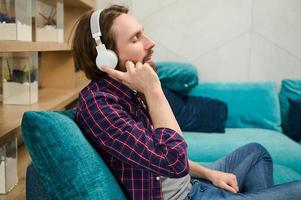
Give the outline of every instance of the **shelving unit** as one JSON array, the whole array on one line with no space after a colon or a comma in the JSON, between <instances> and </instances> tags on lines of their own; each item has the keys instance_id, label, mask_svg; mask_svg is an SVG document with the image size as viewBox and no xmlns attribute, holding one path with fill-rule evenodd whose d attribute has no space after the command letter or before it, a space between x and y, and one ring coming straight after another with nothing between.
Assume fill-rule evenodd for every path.
<instances>
[{"instance_id":1,"label":"shelving unit","mask_svg":"<svg viewBox=\"0 0 301 200\"><path fill-rule=\"evenodd\" d=\"M11 41L0 41L0 53L11 52L22 52L35 51L39 52L39 60L40 66L39 77L40 81L39 98L39 102L31 105L4 105L0 103L0 141L16 133L19 135L21 122L24 112L33 110L37 111L56 110L62 110L77 99L80 91L88 82L82 73L75 72L69 40L75 23L79 16L85 12L96 8L96 0L64 0L64 39L65 43L47 42L33 42ZM30 159L23 144L18 149L18 157L19 163L26 163L18 166L19 176L19 183L11 192L6 195L0 195L0 199L24 199L25 195L24 186L24 182L25 170Z\"/></svg>"},{"instance_id":2,"label":"shelving unit","mask_svg":"<svg viewBox=\"0 0 301 200\"><path fill-rule=\"evenodd\" d=\"M11 41L0 41L0 52L13 52L36 51L40 52L40 82L42 87L39 91L39 102L35 104L27 106L13 105L6 105L0 104L0 139L13 130L19 127L24 112L30 110L47 110L62 109L77 98L78 93L87 82L82 74L77 74L74 70L70 44L66 42L65 43L47 42L33 42ZM65 41L68 41L76 19L83 13L96 7L96 0L64 0L64 7Z\"/></svg>"},{"instance_id":3,"label":"shelving unit","mask_svg":"<svg viewBox=\"0 0 301 200\"><path fill-rule=\"evenodd\" d=\"M71 50L71 46L67 43L46 42L32 42L14 41L0 41L0 51L3 52L16 52L33 51L41 51L39 52L46 51L67 51Z\"/></svg>"},{"instance_id":4,"label":"shelving unit","mask_svg":"<svg viewBox=\"0 0 301 200\"><path fill-rule=\"evenodd\" d=\"M68 6L79 7L86 9L96 8L96 1L94 0L80 0L76 1L72 0L64 0L64 3L68 5Z\"/></svg>"}]
</instances>

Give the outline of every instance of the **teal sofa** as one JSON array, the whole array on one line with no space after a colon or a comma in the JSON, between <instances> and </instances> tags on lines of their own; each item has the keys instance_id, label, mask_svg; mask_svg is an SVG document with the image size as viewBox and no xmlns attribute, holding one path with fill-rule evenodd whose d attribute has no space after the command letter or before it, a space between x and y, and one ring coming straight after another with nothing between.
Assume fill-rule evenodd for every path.
<instances>
[{"instance_id":1,"label":"teal sofa","mask_svg":"<svg viewBox=\"0 0 301 200\"><path fill-rule=\"evenodd\" d=\"M101 158L87 141L74 121L75 110L59 111L37 112L32 111L24 113L21 129L24 142L32 160L27 170L26 181L26 199L87 199L91 200L98 199L127 199L126 195ZM253 142L257 142L263 145L271 154L274 165L274 183L278 184L301 179L301 145L292 140L282 133L280 107L277 91L274 82L248 83L201 83L193 84L185 82L182 89L177 91L185 95L198 96L205 96L222 100L227 103L229 110L225 133L214 133L184 132L184 136L188 146L188 154L190 159L206 165L226 155L242 145ZM186 81L192 81L188 77ZM164 85L169 83L165 80Z\"/></svg>"},{"instance_id":2,"label":"teal sofa","mask_svg":"<svg viewBox=\"0 0 301 200\"><path fill-rule=\"evenodd\" d=\"M23 139L32 158L33 163L28 168L26 179L26 191L27 199L45 199L48 195L55 199L59 197L63 199L120 199L125 198L122 194L122 189L118 188L118 184L110 172L100 158L97 158L97 154L84 138L79 135L74 136L75 132L81 134L80 130L73 121L74 115L74 110L60 112L26 112L23 118L22 129ZM188 145L188 154L190 159L206 165L224 156L240 146L252 142L257 142L266 147L272 156L274 164L274 181L276 184L283 183L295 180L301 180L301 145L293 141L285 135L278 131L260 128L226 128L225 134L210 133L184 132L184 136ZM84 184L91 182L88 189L81 191L83 187L77 188L79 176L83 169L90 171L91 175L85 174L83 179L85 179ZM79 161L73 158L81 158L81 153L75 151L75 149L82 148L81 151L91 153ZM98 168L93 170L87 169L89 166L94 168L97 162ZM81 147L75 146L83 143ZM64 140L57 143L58 139ZM119 194L117 198L113 194ZM95 180L99 181L96 186ZM93 153L94 158L90 158ZM93 177L96 173L97 178ZM53 159L49 159L52 155ZM88 163L89 159L92 163ZM67 194L65 190L69 190ZM70 192L74 189L74 193ZM70 135L66 134L68 131ZM57 192L61 191L65 193Z\"/></svg>"}]
</instances>

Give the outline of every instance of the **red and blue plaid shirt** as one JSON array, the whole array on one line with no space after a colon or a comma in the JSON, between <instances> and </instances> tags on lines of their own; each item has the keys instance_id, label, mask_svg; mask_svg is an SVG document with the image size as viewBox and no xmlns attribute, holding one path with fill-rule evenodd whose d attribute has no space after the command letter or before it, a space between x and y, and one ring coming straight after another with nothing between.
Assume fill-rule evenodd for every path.
<instances>
[{"instance_id":1,"label":"red and blue plaid shirt","mask_svg":"<svg viewBox=\"0 0 301 200\"><path fill-rule=\"evenodd\" d=\"M81 91L77 108L76 119L77 122L87 138L104 160L120 183L126 190L129 198L134 200L163 199L161 188L160 176L175 178L184 176L188 174L189 170L188 160L186 151L187 145L182 137L176 132L168 128L158 128L154 129L149 118L141 98L133 91L124 85L113 79L107 77L97 81L93 81Z\"/></svg>"}]
</instances>

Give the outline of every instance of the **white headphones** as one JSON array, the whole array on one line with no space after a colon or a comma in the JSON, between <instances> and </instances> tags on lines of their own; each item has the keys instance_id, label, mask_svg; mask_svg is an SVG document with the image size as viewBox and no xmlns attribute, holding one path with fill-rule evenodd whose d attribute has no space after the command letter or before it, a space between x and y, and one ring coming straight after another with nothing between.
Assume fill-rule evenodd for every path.
<instances>
[{"instance_id":1,"label":"white headphones","mask_svg":"<svg viewBox=\"0 0 301 200\"><path fill-rule=\"evenodd\" d=\"M97 52L96 63L97 67L101 70L101 66L105 65L114 69L116 66L118 62L118 58L115 52L106 48L104 44L102 44L100 37L102 36L99 23L99 18L101 11L102 10L97 10L93 12L90 19L90 25L92 37L94 38L97 45L96 48Z\"/></svg>"}]
</instances>

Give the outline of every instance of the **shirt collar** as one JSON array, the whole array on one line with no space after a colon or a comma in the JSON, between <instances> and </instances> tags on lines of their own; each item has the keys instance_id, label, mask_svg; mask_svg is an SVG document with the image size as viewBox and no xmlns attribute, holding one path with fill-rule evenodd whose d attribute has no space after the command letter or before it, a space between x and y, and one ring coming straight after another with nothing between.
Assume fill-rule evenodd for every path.
<instances>
[{"instance_id":1,"label":"shirt collar","mask_svg":"<svg viewBox=\"0 0 301 200\"><path fill-rule=\"evenodd\" d=\"M112 78L107 76L107 77L102 78L102 79L97 81L98 85L99 83L100 88L106 88L111 92L117 95L118 96L126 97L126 98L130 99L137 94L137 92L131 89L125 85L118 81Z\"/></svg>"}]
</instances>

